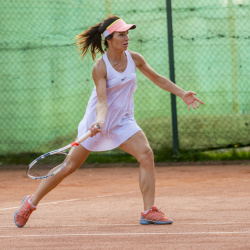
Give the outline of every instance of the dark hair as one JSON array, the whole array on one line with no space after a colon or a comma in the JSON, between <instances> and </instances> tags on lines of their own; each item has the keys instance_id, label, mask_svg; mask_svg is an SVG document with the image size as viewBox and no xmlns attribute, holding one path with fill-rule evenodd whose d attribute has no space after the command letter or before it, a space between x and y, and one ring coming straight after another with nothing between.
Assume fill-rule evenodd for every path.
<instances>
[{"instance_id":1,"label":"dark hair","mask_svg":"<svg viewBox=\"0 0 250 250\"><path fill-rule=\"evenodd\" d=\"M91 55L93 60L95 60L96 56L99 52L102 54L106 53L105 52L102 46L102 34L110 24L111 24L118 19L120 19L120 17L114 15L110 15L105 19L104 18L103 22L97 24L91 27L87 30L76 36L77 41L76 44L78 47L78 49L81 53L82 58L85 58L84 57L89 50L90 48ZM112 39L113 35L114 34L109 34L104 40L105 51L108 47L108 44L106 40Z\"/></svg>"}]
</instances>

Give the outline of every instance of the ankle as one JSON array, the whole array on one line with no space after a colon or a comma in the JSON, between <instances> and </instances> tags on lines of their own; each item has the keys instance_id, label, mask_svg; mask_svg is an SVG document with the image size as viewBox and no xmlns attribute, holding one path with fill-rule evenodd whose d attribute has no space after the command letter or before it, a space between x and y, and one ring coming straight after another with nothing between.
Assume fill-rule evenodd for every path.
<instances>
[{"instance_id":1,"label":"ankle","mask_svg":"<svg viewBox=\"0 0 250 250\"><path fill-rule=\"evenodd\" d=\"M141 212L144 214L147 214L149 210L150 212L151 209Z\"/></svg>"},{"instance_id":2,"label":"ankle","mask_svg":"<svg viewBox=\"0 0 250 250\"><path fill-rule=\"evenodd\" d=\"M36 207L38 204L39 203L34 200L34 195L33 195L28 199L30 200L28 200L32 207L36 208Z\"/></svg>"}]
</instances>

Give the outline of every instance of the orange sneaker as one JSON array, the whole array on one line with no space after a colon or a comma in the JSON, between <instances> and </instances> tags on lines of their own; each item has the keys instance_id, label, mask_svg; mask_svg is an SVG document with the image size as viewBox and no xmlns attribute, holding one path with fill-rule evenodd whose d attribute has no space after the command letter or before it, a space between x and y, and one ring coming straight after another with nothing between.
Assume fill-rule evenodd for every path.
<instances>
[{"instance_id":1,"label":"orange sneaker","mask_svg":"<svg viewBox=\"0 0 250 250\"><path fill-rule=\"evenodd\" d=\"M173 220L165 217L164 213L160 211L160 210L155 207L152 207L152 209L150 209L145 215L142 211L141 214L140 224L144 225L153 224L157 224L161 225L166 224L172 224L173 222Z\"/></svg>"},{"instance_id":2,"label":"orange sneaker","mask_svg":"<svg viewBox=\"0 0 250 250\"><path fill-rule=\"evenodd\" d=\"M22 202L21 207L15 212L14 219L15 224L19 227L23 227L27 222L31 214L35 209L36 211L36 207L34 206L30 203L30 199L32 195L25 196Z\"/></svg>"}]
</instances>

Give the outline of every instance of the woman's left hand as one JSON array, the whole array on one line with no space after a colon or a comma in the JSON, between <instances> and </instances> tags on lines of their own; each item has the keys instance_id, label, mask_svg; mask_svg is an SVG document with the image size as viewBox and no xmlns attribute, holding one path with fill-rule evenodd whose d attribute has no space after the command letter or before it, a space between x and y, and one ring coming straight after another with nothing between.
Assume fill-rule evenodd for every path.
<instances>
[{"instance_id":1,"label":"woman's left hand","mask_svg":"<svg viewBox=\"0 0 250 250\"><path fill-rule=\"evenodd\" d=\"M187 104L189 110L190 110L190 106L191 104L194 109L199 108L198 102L202 104L204 103L199 99L196 96L195 98L196 93L192 91L187 91L182 97L183 101Z\"/></svg>"}]
</instances>

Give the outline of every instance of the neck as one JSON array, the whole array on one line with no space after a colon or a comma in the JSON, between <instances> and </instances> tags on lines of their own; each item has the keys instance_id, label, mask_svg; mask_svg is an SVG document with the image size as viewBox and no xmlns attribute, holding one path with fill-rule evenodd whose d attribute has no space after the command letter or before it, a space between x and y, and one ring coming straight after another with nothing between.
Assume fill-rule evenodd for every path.
<instances>
[{"instance_id":1,"label":"neck","mask_svg":"<svg viewBox=\"0 0 250 250\"><path fill-rule=\"evenodd\" d=\"M107 52L107 56L114 61L118 61L122 59L125 53L123 50L115 50L111 48L109 48Z\"/></svg>"}]
</instances>

